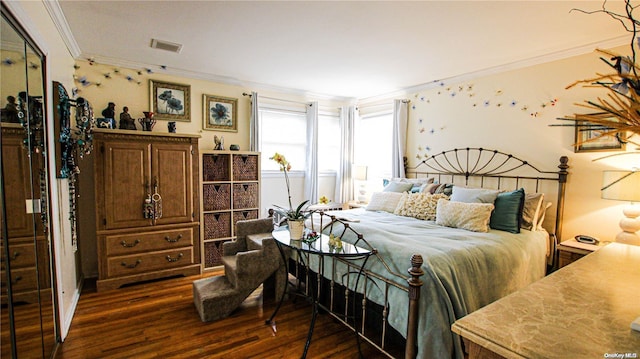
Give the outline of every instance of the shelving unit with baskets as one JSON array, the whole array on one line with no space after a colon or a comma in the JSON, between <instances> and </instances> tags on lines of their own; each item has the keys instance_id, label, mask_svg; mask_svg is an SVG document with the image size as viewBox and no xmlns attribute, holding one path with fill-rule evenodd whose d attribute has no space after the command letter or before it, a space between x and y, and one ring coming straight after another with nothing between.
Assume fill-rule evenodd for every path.
<instances>
[{"instance_id":1,"label":"shelving unit with baskets","mask_svg":"<svg viewBox=\"0 0 640 359\"><path fill-rule=\"evenodd\" d=\"M204 270L212 269L222 264L221 259L223 254L222 243L235 239L235 225L239 220L258 219L260 204L260 153L245 151L201 151L202 174L201 191L202 204L201 235L203 239L202 243L203 262Z\"/></svg>"}]
</instances>

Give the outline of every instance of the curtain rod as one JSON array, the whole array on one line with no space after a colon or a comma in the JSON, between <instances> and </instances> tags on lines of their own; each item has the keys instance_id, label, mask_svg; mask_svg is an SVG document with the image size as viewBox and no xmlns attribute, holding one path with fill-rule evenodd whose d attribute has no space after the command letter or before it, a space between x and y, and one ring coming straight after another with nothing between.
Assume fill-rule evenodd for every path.
<instances>
[{"instance_id":1,"label":"curtain rod","mask_svg":"<svg viewBox=\"0 0 640 359\"><path fill-rule=\"evenodd\" d=\"M306 106L311 106L313 105L307 102L296 101L292 100L282 99L264 96L261 95L260 98L268 99L273 100L285 102L300 104L302 104ZM242 93L243 97L244 96L252 97L252 95L247 93Z\"/></svg>"}]
</instances>

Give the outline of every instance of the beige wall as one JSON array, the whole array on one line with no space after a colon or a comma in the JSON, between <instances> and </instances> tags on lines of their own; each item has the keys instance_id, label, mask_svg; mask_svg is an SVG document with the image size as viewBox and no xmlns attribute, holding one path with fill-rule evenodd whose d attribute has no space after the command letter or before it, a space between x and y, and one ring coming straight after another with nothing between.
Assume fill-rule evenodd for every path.
<instances>
[{"instance_id":1,"label":"beige wall","mask_svg":"<svg viewBox=\"0 0 640 359\"><path fill-rule=\"evenodd\" d=\"M627 156L623 159L592 161L609 153L573 153L574 131L573 127L549 127L560 122L556 118L572 114L581 110L574 104L604 94L602 90L591 88L575 87L566 91L565 87L575 81L594 77L596 72L607 73L610 68L599 59L599 54L594 53L465 81L443 81L444 85L436 84L429 88L409 95L411 105L408 132L407 155L411 164L417 163L417 155L434 154L441 151L458 147L475 147L494 148L530 161L538 168L555 171L560 156L569 156L570 174L567 187L563 240L579 234L588 234L610 241L619 231L618 223L624 203L600 199L602 170L612 168L629 168L634 159L637 167L638 156ZM626 51L625 47L615 50Z\"/></svg>"},{"instance_id":2,"label":"beige wall","mask_svg":"<svg viewBox=\"0 0 640 359\"><path fill-rule=\"evenodd\" d=\"M102 110L106 108L109 102L114 102L116 106L116 126L123 107L127 106L132 117L136 119L144 117L143 111L150 111L150 80L190 85L191 99L190 113L191 117L190 121L177 121L177 133L201 134L200 149L213 149L214 143L214 135L223 136L226 150L230 144L239 144L242 150L249 150L249 132L250 98L242 95L243 91L251 93L251 89L196 79L188 79L166 74L160 69L153 70L152 74L147 74L143 68L137 69L132 69L95 63L91 66L88 61L77 60L75 73L76 79L85 78L92 85L86 86L77 81L74 87L78 88L78 96L86 98L93 106L95 117L102 117ZM233 98L238 99L238 132L230 132L203 130L203 94ZM168 132L167 125L168 121L161 120L153 127L153 132ZM127 76L132 77L133 81L128 80ZM104 74L109 74L110 78L106 78Z\"/></svg>"}]
</instances>

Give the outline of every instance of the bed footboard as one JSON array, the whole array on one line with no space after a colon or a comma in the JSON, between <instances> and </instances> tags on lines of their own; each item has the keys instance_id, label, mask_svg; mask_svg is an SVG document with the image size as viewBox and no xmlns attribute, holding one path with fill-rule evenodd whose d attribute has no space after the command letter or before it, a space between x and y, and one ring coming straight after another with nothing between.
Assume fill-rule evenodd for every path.
<instances>
[{"instance_id":1,"label":"bed footboard","mask_svg":"<svg viewBox=\"0 0 640 359\"><path fill-rule=\"evenodd\" d=\"M422 269L423 260L422 256L418 254L414 254L411 259L411 267L408 271L411 277L408 281L409 289L409 308L407 330L407 342L405 348L405 358L415 358L417 353L416 351L417 345L417 332L419 317L419 307L420 291L423 284L422 280L419 278L425 273Z\"/></svg>"},{"instance_id":2,"label":"bed footboard","mask_svg":"<svg viewBox=\"0 0 640 359\"><path fill-rule=\"evenodd\" d=\"M415 358L418 350L418 329L420 314L420 292L423 285L421 277L424 273L422 266L424 262L421 254L413 254L410 260L410 267L407 271L409 275L394 272L375 248L370 245L363 236L355 231L349 224L327 213L319 212L320 217L329 217L328 221L320 220L318 226L343 238L346 232L351 231L357 239L354 244L370 249L374 253L373 257L380 261L395 280L385 278L382 273L375 273L357 263L339 258L335 258L331 266L331 273L327 274L326 267L324 277L310 268L301 268L297 265L289 267L298 280L305 283L306 288L312 287L327 289L322 295L321 301L329 314L352 330L357 330L359 336L391 358L402 356L400 351L404 351L404 358ZM406 336L402 347L398 347L400 334L395 331L389 324L389 291L392 286L407 293L406 302L398 304L407 307L407 313ZM359 273L364 293L358 293L346 275L346 281L339 281L340 274L336 267L339 263L346 268L346 273ZM367 297L367 282L378 282L384 295L384 305L378 305ZM319 285L320 281L324 281L328 285ZM367 316L368 311L374 315ZM360 321L355 321L358 316ZM376 310L381 307L381 311Z\"/></svg>"}]
</instances>

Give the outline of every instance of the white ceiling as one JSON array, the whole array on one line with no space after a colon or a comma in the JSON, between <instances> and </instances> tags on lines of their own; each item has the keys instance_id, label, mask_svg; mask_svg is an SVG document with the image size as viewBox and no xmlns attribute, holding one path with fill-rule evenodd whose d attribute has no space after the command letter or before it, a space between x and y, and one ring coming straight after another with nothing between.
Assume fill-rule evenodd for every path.
<instances>
[{"instance_id":1,"label":"white ceiling","mask_svg":"<svg viewBox=\"0 0 640 359\"><path fill-rule=\"evenodd\" d=\"M256 88L267 88L348 98L367 98L454 77L485 73L590 52L598 46L614 46L628 43L630 36L619 23L603 13L587 14L570 10L574 8L590 11L601 9L602 1L309 1L143 1L57 0L72 35L69 40L77 45L79 58L94 58L96 62L122 66L139 67ZM183 44L182 51L178 54L149 47L152 38ZM621 11L622 1L607 3L608 9Z\"/></svg>"}]
</instances>

